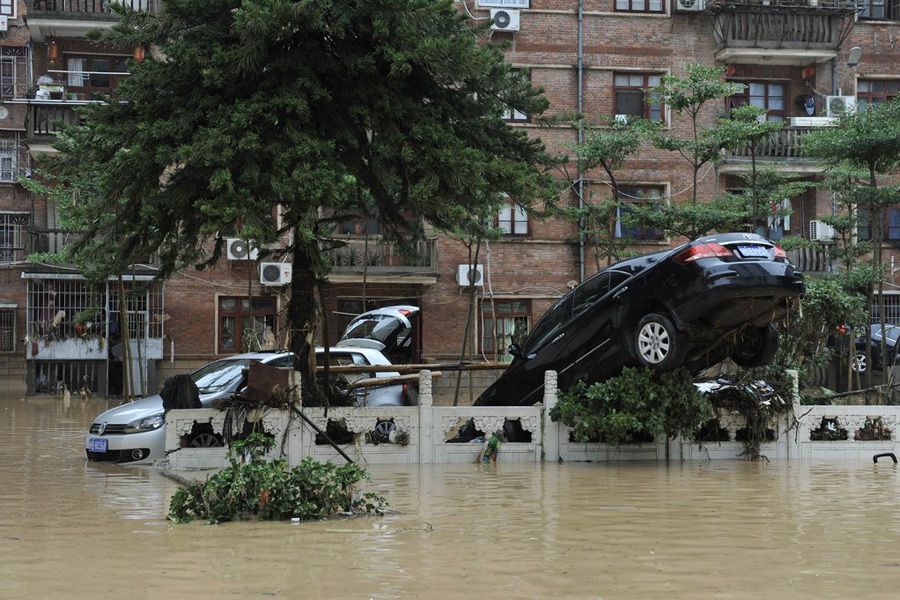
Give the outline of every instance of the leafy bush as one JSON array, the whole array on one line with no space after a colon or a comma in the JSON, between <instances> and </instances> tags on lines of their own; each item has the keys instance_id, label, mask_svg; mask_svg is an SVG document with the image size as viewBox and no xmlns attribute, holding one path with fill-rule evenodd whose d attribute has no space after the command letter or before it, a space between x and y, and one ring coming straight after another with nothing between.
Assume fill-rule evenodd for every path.
<instances>
[{"instance_id":1,"label":"leafy bush","mask_svg":"<svg viewBox=\"0 0 900 600\"><path fill-rule=\"evenodd\" d=\"M386 504L385 498L373 493L356 494L357 485L370 478L368 473L356 464L337 466L307 457L297 467L290 469L285 460L266 461L263 457L273 441L259 434L252 434L247 440L232 442L228 452L230 465L206 480L180 488L171 498L169 518L177 522L188 522L194 519L205 519L212 523L246 519L269 520L285 520L298 517L303 520L321 519L344 513L380 513Z\"/></svg>"},{"instance_id":2,"label":"leafy bush","mask_svg":"<svg viewBox=\"0 0 900 600\"><path fill-rule=\"evenodd\" d=\"M681 436L690 440L702 424L713 416L713 410L709 401L700 394L692 382L690 373L683 369L665 373L658 373L645 368L625 368L620 376L590 386L580 383L561 395L558 403L551 412L551 418L572 428L575 441L585 442L601 438L607 443L617 445L628 442L643 433L659 438Z\"/></svg>"}]
</instances>

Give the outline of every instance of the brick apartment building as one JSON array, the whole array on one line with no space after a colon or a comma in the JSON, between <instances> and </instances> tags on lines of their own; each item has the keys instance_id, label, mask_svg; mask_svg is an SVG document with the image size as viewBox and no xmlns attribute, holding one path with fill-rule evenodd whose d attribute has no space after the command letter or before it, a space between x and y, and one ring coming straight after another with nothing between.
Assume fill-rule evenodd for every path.
<instances>
[{"instance_id":1,"label":"brick apartment building","mask_svg":"<svg viewBox=\"0 0 900 600\"><path fill-rule=\"evenodd\" d=\"M97 47L84 38L87 29L115 22L104 0L0 0L0 13L8 24L0 36L0 388L48 391L60 380L75 389L85 381L98 392L122 390L121 361L126 342L148 390L158 386L164 377L241 350L247 340L243 332L271 327L281 340L286 299L279 287L260 284L257 261L236 257L207 272L184 271L129 302L130 332L124 338L115 326L120 290L153 278L153 267L146 264L100 290L89 290L76 271L23 263L30 252L58 250L72 234L59 228L56 208L46 199L33 197L15 182L42 154L51 153L55 123L76 118L72 107L114 90L135 50ZM457 5L475 19L485 19L502 10L492 37L509 42L508 59L515 67L529 70L534 85L544 87L552 115L579 111L594 120L630 113L659 119L676 131L688 131L688 120L645 102L643 91L665 73L683 74L688 63L727 65L728 78L745 84L745 93L729 100L733 105L748 102L767 108L767 119L783 121L786 127L760 150L761 159L792 175L819 181L823 169L797 151L805 133L826 124L828 96L843 96L860 104L888 100L900 91L900 5L889 0L861 0L859 5L840 0L468 0ZM415 304L422 307L420 356L427 361L459 357L469 298L457 279L469 256L460 243L435 235L421 242L416 258L405 257L379 238L377 223L347 225L347 246L336 252L326 302L331 339L335 339L352 315L383 304ZM562 293L597 269L572 222L535 221L511 204L496 217L507 236L482 248L478 262L482 273L469 354L500 359L513 334L529 328ZM620 171L620 178L630 202L681 201L691 195L691 166L673 154L646 147ZM833 210L829 191L817 187L785 203L791 215L773 223L773 237L810 234L810 223ZM734 174L747 167L748 157L730 154L717 166L701 171L699 197L706 200L738 185ZM526 128L555 150L578 139L573 127L540 129L524 115L510 114L510 126ZM674 243L651 230L619 228L635 250L651 251ZM608 193L602 172L582 174L583 198L602 198ZM884 211L889 252L900 246L900 209ZM577 206L579 185L575 181L560 201ZM727 106L710 106L702 118L708 121L725 112ZM157 0L123 0L153 11ZM858 64L847 64L851 48L862 49Z\"/></svg>"}]
</instances>

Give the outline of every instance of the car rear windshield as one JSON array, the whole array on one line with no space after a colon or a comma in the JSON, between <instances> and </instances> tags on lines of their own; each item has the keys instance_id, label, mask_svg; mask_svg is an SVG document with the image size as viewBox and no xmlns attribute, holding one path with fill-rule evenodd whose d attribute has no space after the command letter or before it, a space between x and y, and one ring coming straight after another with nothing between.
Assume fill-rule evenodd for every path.
<instances>
[{"instance_id":1,"label":"car rear windshield","mask_svg":"<svg viewBox=\"0 0 900 600\"><path fill-rule=\"evenodd\" d=\"M213 362L205 366L191 375L201 394L209 394L226 390L238 383L243 375L243 369L248 368L252 360L248 359L227 359Z\"/></svg>"},{"instance_id":2,"label":"car rear windshield","mask_svg":"<svg viewBox=\"0 0 900 600\"><path fill-rule=\"evenodd\" d=\"M367 315L352 322L345 333L342 339L372 339L387 344L392 341L402 332L405 327L404 323L396 317L389 315L379 315Z\"/></svg>"}]
</instances>

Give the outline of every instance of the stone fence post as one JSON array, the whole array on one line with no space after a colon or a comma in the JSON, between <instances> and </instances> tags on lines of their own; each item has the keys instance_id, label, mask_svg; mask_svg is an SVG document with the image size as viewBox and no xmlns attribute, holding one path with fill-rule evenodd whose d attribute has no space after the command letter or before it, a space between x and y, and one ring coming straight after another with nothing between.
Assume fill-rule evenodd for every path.
<instances>
[{"instance_id":1,"label":"stone fence post","mask_svg":"<svg viewBox=\"0 0 900 600\"><path fill-rule=\"evenodd\" d=\"M543 411L542 417L542 457L545 462L555 462L560 456L560 424L551 421L550 412L556 405L558 400L558 379L557 372L552 370L545 371L544 382Z\"/></svg>"},{"instance_id":2,"label":"stone fence post","mask_svg":"<svg viewBox=\"0 0 900 600\"><path fill-rule=\"evenodd\" d=\"M423 369L419 374L419 395L418 399L419 411L419 434L419 464L431 464L433 460L434 449L433 440L433 410L432 371Z\"/></svg>"}]
</instances>

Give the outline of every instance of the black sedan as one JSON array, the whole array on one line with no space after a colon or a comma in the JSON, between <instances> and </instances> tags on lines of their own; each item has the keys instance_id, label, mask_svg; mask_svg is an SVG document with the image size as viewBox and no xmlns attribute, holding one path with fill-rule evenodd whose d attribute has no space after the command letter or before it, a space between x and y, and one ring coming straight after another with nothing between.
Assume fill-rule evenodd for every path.
<instances>
[{"instance_id":1,"label":"black sedan","mask_svg":"<svg viewBox=\"0 0 900 600\"><path fill-rule=\"evenodd\" d=\"M698 371L729 357L743 367L761 366L773 360L779 336L772 322L785 313L791 300L804 293L803 275L790 264L783 250L757 234L731 233L704 237L673 249L626 260L604 269L565 295L547 311L522 346L509 349L515 358L508 369L475 402L482 405L526 405L541 401L544 371L557 370L562 390L579 380L594 382L608 379L630 365L666 370L684 366Z\"/></svg>"},{"instance_id":2,"label":"black sedan","mask_svg":"<svg viewBox=\"0 0 900 600\"><path fill-rule=\"evenodd\" d=\"M881 358L882 326L876 323L871 325L871 348L872 368L876 370L883 370L883 362ZM896 354L898 339L900 339L900 326L892 324L886 324L884 328L884 336L888 359L886 364L893 365ZM859 335L855 341L856 351L852 365L854 372L865 373L868 368L866 352L866 340L864 335Z\"/></svg>"}]
</instances>

